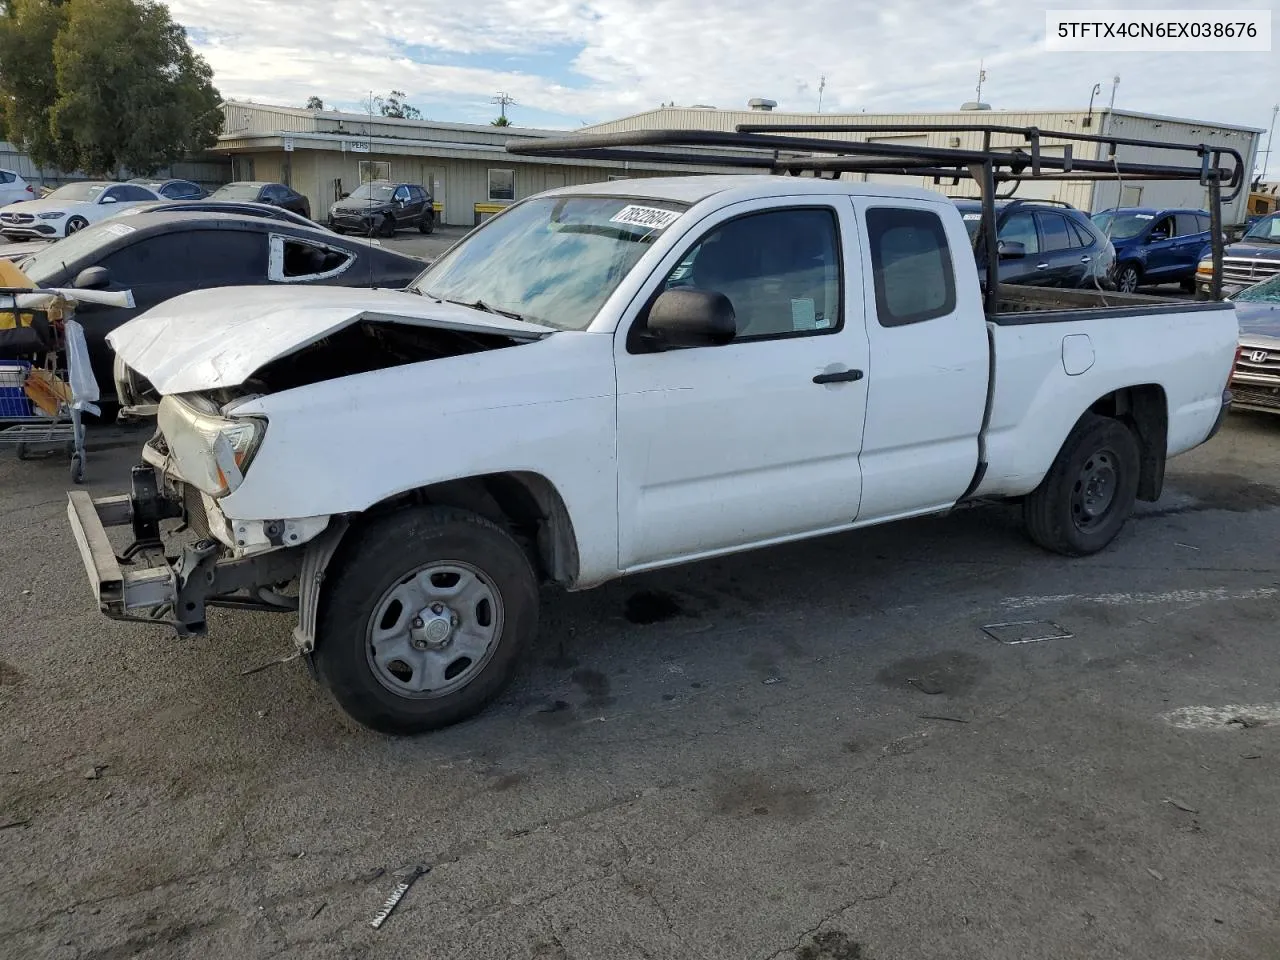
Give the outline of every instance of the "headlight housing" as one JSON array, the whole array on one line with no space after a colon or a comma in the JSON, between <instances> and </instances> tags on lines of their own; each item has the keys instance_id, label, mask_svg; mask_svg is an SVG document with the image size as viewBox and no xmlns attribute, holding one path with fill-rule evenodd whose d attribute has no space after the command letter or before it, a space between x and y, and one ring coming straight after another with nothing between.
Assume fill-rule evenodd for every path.
<instances>
[{"instance_id":1,"label":"headlight housing","mask_svg":"<svg viewBox=\"0 0 1280 960\"><path fill-rule=\"evenodd\" d=\"M66 212L45 212L37 214L37 218L41 220L53 220L60 219L66 216Z\"/></svg>"},{"instance_id":2,"label":"headlight housing","mask_svg":"<svg viewBox=\"0 0 1280 960\"><path fill-rule=\"evenodd\" d=\"M243 480L243 476L260 444L266 428L265 421L255 418L228 418L212 412L203 411L175 396L166 396L161 399L157 414L158 426L162 433L177 471L184 480L213 497L221 497L235 490Z\"/></svg>"}]
</instances>

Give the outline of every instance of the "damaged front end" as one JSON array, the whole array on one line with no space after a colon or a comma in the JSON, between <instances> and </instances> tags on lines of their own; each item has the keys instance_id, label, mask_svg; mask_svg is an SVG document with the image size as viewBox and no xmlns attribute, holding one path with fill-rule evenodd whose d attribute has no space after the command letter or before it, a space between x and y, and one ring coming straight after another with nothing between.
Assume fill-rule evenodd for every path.
<instances>
[{"instance_id":1,"label":"damaged front end","mask_svg":"<svg viewBox=\"0 0 1280 960\"><path fill-rule=\"evenodd\" d=\"M253 521L228 519L221 510L221 497L237 488L266 430L265 421L233 415L234 404L221 407L207 396L165 397L158 406L159 429L143 449L143 463L132 469L130 494L94 499L82 490L69 493L68 517L101 612L114 619L170 625L181 637L205 633L207 606L218 606L278 612L299 612L309 626L314 626L315 585L299 581L309 557L321 558L315 573L322 572L346 524L327 516ZM133 540L118 554L108 535L107 528L128 526ZM308 650L312 644L310 630L298 643ZM161 532L166 521L181 521L174 529Z\"/></svg>"}]
</instances>

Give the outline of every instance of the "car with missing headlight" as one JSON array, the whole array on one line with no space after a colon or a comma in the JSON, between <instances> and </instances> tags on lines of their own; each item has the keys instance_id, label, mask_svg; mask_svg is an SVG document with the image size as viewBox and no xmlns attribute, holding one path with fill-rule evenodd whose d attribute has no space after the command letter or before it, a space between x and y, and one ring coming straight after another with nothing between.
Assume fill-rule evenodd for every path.
<instances>
[{"instance_id":1,"label":"car with missing headlight","mask_svg":"<svg viewBox=\"0 0 1280 960\"><path fill-rule=\"evenodd\" d=\"M98 181L84 181L67 184L53 191L45 198L21 202L0 209L0 234L7 239L58 239L68 236L104 219L128 205L162 199L153 190L139 184Z\"/></svg>"}]
</instances>

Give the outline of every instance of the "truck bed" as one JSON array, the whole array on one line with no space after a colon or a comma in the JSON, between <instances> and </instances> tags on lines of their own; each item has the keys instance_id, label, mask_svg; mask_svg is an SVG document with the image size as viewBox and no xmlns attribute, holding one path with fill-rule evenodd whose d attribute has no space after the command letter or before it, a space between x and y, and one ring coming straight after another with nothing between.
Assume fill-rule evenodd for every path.
<instances>
[{"instance_id":1,"label":"truck bed","mask_svg":"<svg viewBox=\"0 0 1280 960\"><path fill-rule=\"evenodd\" d=\"M987 320L1002 326L1046 322L1059 322L1105 316L1158 315L1226 309L1234 309L1229 302L1175 300L1160 296L1080 289L1071 289L1002 284L998 287L998 308L996 313L987 315Z\"/></svg>"}]
</instances>

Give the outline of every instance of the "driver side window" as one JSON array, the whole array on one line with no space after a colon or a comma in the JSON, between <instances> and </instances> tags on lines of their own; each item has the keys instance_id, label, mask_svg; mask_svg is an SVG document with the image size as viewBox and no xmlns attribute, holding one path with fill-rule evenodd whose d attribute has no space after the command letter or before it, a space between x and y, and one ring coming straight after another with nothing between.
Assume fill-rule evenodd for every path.
<instances>
[{"instance_id":1,"label":"driver side window","mask_svg":"<svg viewBox=\"0 0 1280 960\"><path fill-rule=\"evenodd\" d=\"M1171 216L1160 219L1153 227L1150 235L1153 240L1167 239L1175 235L1174 224L1174 218Z\"/></svg>"},{"instance_id":2,"label":"driver side window","mask_svg":"<svg viewBox=\"0 0 1280 960\"><path fill-rule=\"evenodd\" d=\"M742 216L716 227L698 241L666 278L663 289L691 287L724 294L732 303L737 323L735 342L828 333L839 330L842 322L840 256L835 212L828 208L792 208Z\"/></svg>"}]
</instances>

